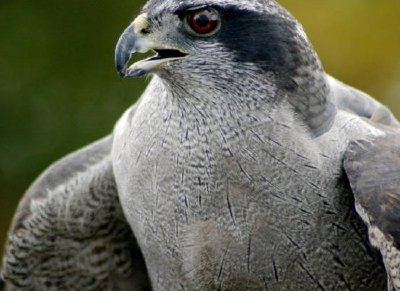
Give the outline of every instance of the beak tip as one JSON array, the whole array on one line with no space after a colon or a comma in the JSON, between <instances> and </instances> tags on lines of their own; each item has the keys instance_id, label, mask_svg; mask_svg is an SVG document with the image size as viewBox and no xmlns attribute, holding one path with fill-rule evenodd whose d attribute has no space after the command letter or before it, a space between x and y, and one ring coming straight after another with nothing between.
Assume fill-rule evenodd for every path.
<instances>
[{"instance_id":1,"label":"beak tip","mask_svg":"<svg viewBox=\"0 0 400 291\"><path fill-rule=\"evenodd\" d=\"M137 40L137 36L134 32L132 25L129 25L125 30L118 40L115 50L115 66L118 73L121 77L127 77L127 67L132 55L135 51L135 45Z\"/></svg>"},{"instance_id":2,"label":"beak tip","mask_svg":"<svg viewBox=\"0 0 400 291\"><path fill-rule=\"evenodd\" d=\"M117 68L118 75L123 78L126 76L126 69L122 68L122 69Z\"/></svg>"},{"instance_id":3,"label":"beak tip","mask_svg":"<svg viewBox=\"0 0 400 291\"><path fill-rule=\"evenodd\" d=\"M127 68L127 64L129 60L129 57L125 56L124 56L121 54L116 54L115 62L115 66L116 70L121 77L125 76Z\"/></svg>"}]
</instances>

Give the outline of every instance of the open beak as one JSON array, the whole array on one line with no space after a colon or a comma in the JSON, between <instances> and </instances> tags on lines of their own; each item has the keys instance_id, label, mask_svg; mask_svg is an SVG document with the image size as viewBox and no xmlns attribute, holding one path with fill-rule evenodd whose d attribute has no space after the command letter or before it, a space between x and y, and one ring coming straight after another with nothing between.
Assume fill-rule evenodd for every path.
<instances>
[{"instance_id":1,"label":"open beak","mask_svg":"<svg viewBox=\"0 0 400 291\"><path fill-rule=\"evenodd\" d=\"M136 77L145 75L159 67L160 65L170 61L186 58L187 54L179 49L163 48L152 43L149 39L149 35L141 33L144 23L146 23L146 15L139 15L132 24L128 26L120 37L117 44L115 52L115 63L118 73L123 77ZM151 50L157 53L153 56L130 65L129 62L134 53L145 53Z\"/></svg>"}]
</instances>

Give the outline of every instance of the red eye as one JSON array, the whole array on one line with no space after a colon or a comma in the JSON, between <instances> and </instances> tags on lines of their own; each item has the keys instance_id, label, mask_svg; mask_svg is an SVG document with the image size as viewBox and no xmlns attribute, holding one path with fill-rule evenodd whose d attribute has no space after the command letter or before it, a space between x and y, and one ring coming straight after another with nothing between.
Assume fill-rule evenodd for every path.
<instances>
[{"instance_id":1,"label":"red eye","mask_svg":"<svg viewBox=\"0 0 400 291\"><path fill-rule=\"evenodd\" d=\"M218 29L220 25L220 18L218 13L213 9L209 8L205 8L195 11L191 11L187 19L187 23L189 26L195 33L203 35L208 35L212 33Z\"/></svg>"}]
</instances>

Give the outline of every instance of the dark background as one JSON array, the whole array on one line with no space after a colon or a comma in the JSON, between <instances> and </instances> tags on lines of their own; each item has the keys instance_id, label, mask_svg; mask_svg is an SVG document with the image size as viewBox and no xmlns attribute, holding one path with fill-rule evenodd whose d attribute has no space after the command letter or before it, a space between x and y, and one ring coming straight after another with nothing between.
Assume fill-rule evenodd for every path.
<instances>
[{"instance_id":1,"label":"dark background","mask_svg":"<svg viewBox=\"0 0 400 291\"><path fill-rule=\"evenodd\" d=\"M115 122L125 109L137 99L145 85L145 80L121 80L114 70L114 47L119 35L145 1L65 0L50 1L46 0L0 0L0 248L0 253L13 212L23 192L41 171L52 162L66 154L107 134L111 131ZM281 0L283 4L301 21L318 52L328 72L336 77L369 93L388 105L400 117L400 0Z\"/></svg>"}]
</instances>

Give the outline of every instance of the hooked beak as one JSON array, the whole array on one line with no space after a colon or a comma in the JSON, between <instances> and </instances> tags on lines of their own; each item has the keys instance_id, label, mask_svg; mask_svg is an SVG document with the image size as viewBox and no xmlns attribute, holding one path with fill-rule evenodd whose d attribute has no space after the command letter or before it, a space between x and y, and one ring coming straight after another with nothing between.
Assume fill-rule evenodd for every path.
<instances>
[{"instance_id":1,"label":"hooked beak","mask_svg":"<svg viewBox=\"0 0 400 291\"><path fill-rule=\"evenodd\" d=\"M159 67L160 65L169 61L177 60L185 58L187 54L178 49L164 48L160 48L160 46L154 45L150 39L149 41L149 31L148 33L149 23L146 14L141 14L128 26L120 37L117 44L115 52L115 63L118 73L123 77L136 77L145 75L150 72ZM145 53L151 50L155 51L156 55L146 59L142 60L131 65L129 65L129 61L134 53Z\"/></svg>"}]
</instances>

